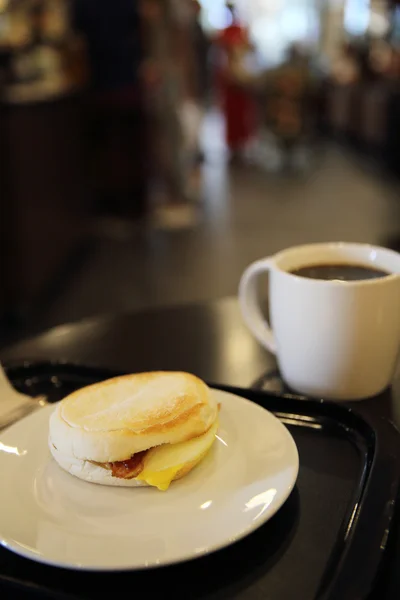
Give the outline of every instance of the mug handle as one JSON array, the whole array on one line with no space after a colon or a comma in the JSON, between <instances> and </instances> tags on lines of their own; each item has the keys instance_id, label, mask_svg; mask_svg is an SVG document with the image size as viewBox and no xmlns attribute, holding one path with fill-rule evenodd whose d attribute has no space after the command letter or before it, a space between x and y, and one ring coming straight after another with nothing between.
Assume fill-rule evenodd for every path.
<instances>
[{"instance_id":1,"label":"mug handle","mask_svg":"<svg viewBox=\"0 0 400 600\"><path fill-rule=\"evenodd\" d=\"M276 355L276 343L271 329L264 317L261 310L257 294L257 280L259 275L263 273L269 272L272 265L272 260L268 258L256 262L249 266L245 271L241 279L239 289L239 303L244 320L247 326L262 346L272 353Z\"/></svg>"}]
</instances>

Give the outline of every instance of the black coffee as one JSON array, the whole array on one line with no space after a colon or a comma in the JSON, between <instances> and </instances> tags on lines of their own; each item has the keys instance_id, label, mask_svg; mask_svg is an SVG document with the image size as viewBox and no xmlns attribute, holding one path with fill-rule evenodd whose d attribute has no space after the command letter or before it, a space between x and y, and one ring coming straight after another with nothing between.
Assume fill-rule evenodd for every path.
<instances>
[{"instance_id":1,"label":"black coffee","mask_svg":"<svg viewBox=\"0 0 400 600\"><path fill-rule=\"evenodd\" d=\"M355 264L330 264L320 265L312 265L301 268L290 272L294 275L306 278L321 280L357 281L381 278L389 275L388 272L371 267Z\"/></svg>"}]
</instances>

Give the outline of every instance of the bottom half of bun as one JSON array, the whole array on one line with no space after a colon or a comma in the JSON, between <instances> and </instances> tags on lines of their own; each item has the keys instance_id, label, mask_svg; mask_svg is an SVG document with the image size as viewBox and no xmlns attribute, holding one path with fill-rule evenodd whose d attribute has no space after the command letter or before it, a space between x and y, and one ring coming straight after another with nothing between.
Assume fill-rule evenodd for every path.
<instances>
[{"instance_id":1,"label":"bottom half of bun","mask_svg":"<svg viewBox=\"0 0 400 600\"><path fill-rule=\"evenodd\" d=\"M113 477L111 471L98 465L98 464L68 456L62 453L50 442L49 446L52 456L61 468L70 474L85 481L102 485L126 487L141 487L149 485L144 482L133 479L125 479Z\"/></svg>"}]
</instances>

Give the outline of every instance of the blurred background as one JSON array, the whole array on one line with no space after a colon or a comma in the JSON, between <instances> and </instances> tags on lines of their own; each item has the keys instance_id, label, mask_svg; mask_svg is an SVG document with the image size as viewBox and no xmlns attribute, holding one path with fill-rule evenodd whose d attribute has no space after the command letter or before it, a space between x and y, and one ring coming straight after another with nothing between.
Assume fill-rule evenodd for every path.
<instances>
[{"instance_id":1,"label":"blurred background","mask_svg":"<svg viewBox=\"0 0 400 600\"><path fill-rule=\"evenodd\" d=\"M239 276L248 263L290 245L317 241L340 240L375 243L400 250L400 135L400 4L393 0L238 0L234 3L213 0L0 0L0 344L60 323L110 313L204 301L236 293Z\"/></svg>"}]
</instances>

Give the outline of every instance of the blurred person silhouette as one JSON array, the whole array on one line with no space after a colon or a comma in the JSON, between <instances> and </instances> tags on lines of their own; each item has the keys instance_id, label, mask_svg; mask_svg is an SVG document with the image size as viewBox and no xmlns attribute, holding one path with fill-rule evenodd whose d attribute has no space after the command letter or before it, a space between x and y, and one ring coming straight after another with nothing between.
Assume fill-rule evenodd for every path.
<instances>
[{"instance_id":1,"label":"blurred person silhouette","mask_svg":"<svg viewBox=\"0 0 400 600\"><path fill-rule=\"evenodd\" d=\"M190 4L193 16L192 23L192 36L194 47L196 63L197 93L200 102L204 107L207 103L209 90L209 57L210 41L201 24L201 12L202 8L200 2L197 0L187 0Z\"/></svg>"},{"instance_id":2,"label":"blurred person silhouette","mask_svg":"<svg viewBox=\"0 0 400 600\"><path fill-rule=\"evenodd\" d=\"M148 184L147 169L148 162L147 125L144 113L142 88L139 76L140 65L143 59L143 50L141 42L141 25L137 3L124 0L76 0L73 4L75 28L83 34L86 41L90 71L90 90L87 117L90 146L90 158L93 186L99 212L125 219L142 217L146 213Z\"/></svg>"},{"instance_id":3,"label":"blurred person silhouette","mask_svg":"<svg viewBox=\"0 0 400 600\"><path fill-rule=\"evenodd\" d=\"M391 79L396 50L386 39L373 39L368 46L368 61L371 72L374 77L379 80L387 80Z\"/></svg>"},{"instance_id":4,"label":"blurred person silhouette","mask_svg":"<svg viewBox=\"0 0 400 600\"><path fill-rule=\"evenodd\" d=\"M313 83L308 56L298 45L293 44L288 48L286 60L279 66L266 74L266 123L267 127L274 137L282 154L283 167L293 167L295 158L311 131L311 121L313 101Z\"/></svg>"},{"instance_id":5,"label":"blurred person silhouette","mask_svg":"<svg viewBox=\"0 0 400 600\"><path fill-rule=\"evenodd\" d=\"M217 69L218 87L222 111L225 119L226 135L226 141L230 154L231 161L235 161L241 158L242 153L255 134L256 126L256 104L252 89L253 77L251 71L247 68L246 60L253 49L249 39L248 29L241 25L238 19L235 6L230 3L226 4L231 16L231 22L220 34L215 41L220 51Z\"/></svg>"},{"instance_id":6,"label":"blurred person silhouette","mask_svg":"<svg viewBox=\"0 0 400 600\"><path fill-rule=\"evenodd\" d=\"M202 8L199 0L187 0L191 9L192 17L190 20L190 34L193 41L194 61L193 67L194 71L194 93L195 99L199 113L197 119L197 132L196 125L192 128L195 136L194 145L196 147L194 160L198 165L204 161L204 153L200 146L200 127L208 104L210 83L209 78L209 60L210 40L203 28L201 22L201 14ZM192 120L196 121L196 116L194 115Z\"/></svg>"},{"instance_id":7,"label":"blurred person silhouette","mask_svg":"<svg viewBox=\"0 0 400 600\"><path fill-rule=\"evenodd\" d=\"M359 81L361 77L361 70L357 49L353 43L349 42L345 42L342 46L337 59L333 61L330 76L334 83L341 85L348 85Z\"/></svg>"},{"instance_id":8,"label":"blurred person silhouette","mask_svg":"<svg viewBox=\"0 0 400 600\"><path fill-rule=\"evenodd\" d=\"M196 177L199 178L199 168L204 159L203 151L200 144L201 128L207 103L208 83L208 59L209 41L203 29L200 21L201 11L201 4L196 0L177 0L181 3L180 16L175 29L177 38L179 42L176 54L177 66L179 63L182 73L181 81L182 85L182 94L179 111L183 132L185 149L189 171L192 167L196 172Z\"/></svg>"},{"instance_id":9,"label":"blurred person silhouette","mask_svg":"<svg viewBox=\"0 0 400 600\"><path fill-rule=\"evenodd\" d=\"M156 223L163 227L177 227L191 225L196 219L196 185L192 185L193 157L197 150L198 129L201 118L197 100L197 82L193 40L191 36L193 20L192 5L186 0L177 0L166 2L162 0L141 0L140 9L145 50L145 60L141 69L146 97L146 111L148 116L151 154L150 158L153 195L153 215Z\"/></svg>"}]
</instances>

